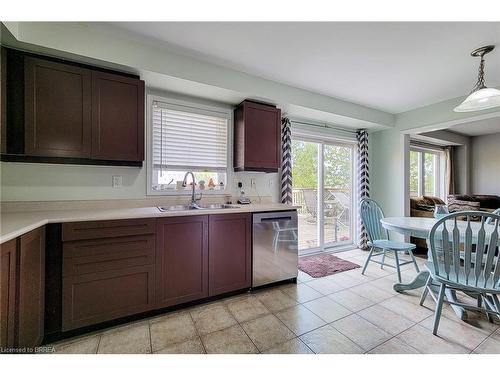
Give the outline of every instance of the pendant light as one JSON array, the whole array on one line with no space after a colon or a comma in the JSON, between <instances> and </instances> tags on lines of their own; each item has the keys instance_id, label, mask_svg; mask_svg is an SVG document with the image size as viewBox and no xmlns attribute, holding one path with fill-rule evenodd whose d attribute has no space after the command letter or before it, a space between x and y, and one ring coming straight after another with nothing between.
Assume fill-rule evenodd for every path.
<instances>
[{"instance_id":1,"label":"pendant light","mask_svg":"<svg viewBox=\"0 0 500 375\"><path fill-rule=\"evenodd\" d=\"M470 112L483 110L500 106L500 90L493 88L487 88L484 83L484 55L485 55L493 50L495 46L491 45L485 46L472 51L471 56L481 58L479 67L478 80L468 97L458 106L454 108L454 112Z\"/></svg>"}]
</instances>

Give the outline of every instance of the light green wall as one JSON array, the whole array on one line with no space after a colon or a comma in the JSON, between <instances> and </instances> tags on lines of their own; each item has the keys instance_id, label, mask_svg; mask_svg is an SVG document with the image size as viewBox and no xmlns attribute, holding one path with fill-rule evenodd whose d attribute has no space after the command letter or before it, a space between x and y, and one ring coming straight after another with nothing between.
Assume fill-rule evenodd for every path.
<instances>
[{"instance_id":1,"label":"light green wall","mask_svg":"<svg viewBox=\"0 0 500 375\"><path fill-rule=\"evenodd\" d=\"M120 167L92 166L68 165L11 163L1 162L2 185L1 196L2 201L70 200L107 199L141 198L145 196L146 188L146 168ZM123 188L111 188L112 175L123 175Z\"/></svg>"},{"instance_id":2,"label":"light green wall","mask_svg":"<svg viewBox=\"0 0 500 375\"><path fill-rule=\"evenodd\" d=\"M370 170L370 196L380 204L386 216L405 216L405 184L404 161L404 134L398 130L391 129L370 134L369 140Z\"/></svg>"},{"instance_id":3,"label":"light green wall","mask_svg":"<svg viewBox=\"0 0 500 375\"><path fill-rule=\"evenodd\" d=\"M146 168L72 165L13 163L1 162L0 166L1 172L1 201L39 201L72 200L125 199L140 199L146 197ZM234 177L243 182L246 194L250 196L271 196L274 202L278 200L279 188L278 174L252 173L237 173ZM112 188L111 182L114 175L123 175L123 188ZM256 189L250 188L250 179L255 179ZM230 181L232 194L239 194L237 190Z\"/></svg>"},{"instance_id":4,"label":"light green wall","mask_svg":"<svg viewBox=\"0 0 500 375\"><path fill-rule=\"evenodd\" d=\"M500 180L499 176L500 172L500 157L498 150L500 143L500 133L492 134L472 137L472 187L471 192L474 194L487 194L500 195Z\"/></svg>"},{"instance_id":5,"label":"light green wall","mask_svg":"<svg viewBox=\"0 0 500 375\"><path fill-rule=\"evenodd\" d=\"M1 201L41 201L119 199L140 199L146 197L146 168L72 165L13 163L1 162L0 166L1 172ZM278 201L279 193L279 175L275 173L237 173L233 177L242 181L248 196L270 196L274 201ZM112 188L112 178L115 174L123 176L123 188ZM231 185L231 193L236 196L239 192L233 184L234 181L229 181ZM255 179L256 190L250 187L250 179Z\"/></svg>"}]
</instances>

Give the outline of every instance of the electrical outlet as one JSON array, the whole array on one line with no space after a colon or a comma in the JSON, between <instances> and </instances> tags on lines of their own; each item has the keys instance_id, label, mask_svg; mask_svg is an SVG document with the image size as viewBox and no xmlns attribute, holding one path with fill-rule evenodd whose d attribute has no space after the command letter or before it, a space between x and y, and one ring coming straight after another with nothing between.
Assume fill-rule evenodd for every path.
<instances>
[{"instance_id":1,"label":"electrical outlet","mask_svg":"<svg viewBox=\"0 0 500 375\"><path fill-rule=\"evenodd\" d=\"M123 176L119 175L115 176L112 176L112 187L115 188L121 188L123 185Z\"/></svg>"}]
</instances>

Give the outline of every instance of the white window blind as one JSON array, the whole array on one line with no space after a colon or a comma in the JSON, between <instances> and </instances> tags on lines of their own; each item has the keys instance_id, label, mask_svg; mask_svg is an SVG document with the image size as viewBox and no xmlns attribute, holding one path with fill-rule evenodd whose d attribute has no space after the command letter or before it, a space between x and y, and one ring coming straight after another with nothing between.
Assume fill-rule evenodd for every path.
<instances>
[{"instance_id":1,"label":"white window blind","mask_svg":"<svg viewBox=\"0 0 500 375\"><path fill-rule=\"evenodd\" d=\"M153 167L163 169L201 171L227 171L227 143L228 119L226 114L216 112L155 101L152 110L152 129L153 133L152 142Z\"/></svg>"}]
</instances>

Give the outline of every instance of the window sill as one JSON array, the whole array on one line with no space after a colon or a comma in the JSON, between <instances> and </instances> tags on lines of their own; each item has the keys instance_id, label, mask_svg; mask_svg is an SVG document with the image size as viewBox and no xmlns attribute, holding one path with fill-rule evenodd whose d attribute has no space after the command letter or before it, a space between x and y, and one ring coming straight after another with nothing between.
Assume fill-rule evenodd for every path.
<instances>
[{"instance_id":1,"label":"window sill","mask_svg":"<svg viewBox=\"0 0 500 375\"><path fill-rule=\"evenodd\" d=\"M190 190L151 190L147 192L147 195L152 196L190 196L193 192ZM195 194L200 194L200 193L204 196L211 195L209 196L226 195L232 195L231 191L227 189L222 190L195 190Z\"/></svg>"}]
</instances>

